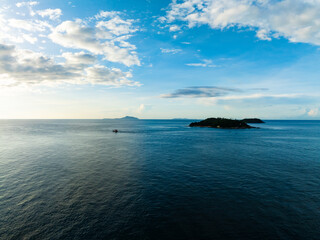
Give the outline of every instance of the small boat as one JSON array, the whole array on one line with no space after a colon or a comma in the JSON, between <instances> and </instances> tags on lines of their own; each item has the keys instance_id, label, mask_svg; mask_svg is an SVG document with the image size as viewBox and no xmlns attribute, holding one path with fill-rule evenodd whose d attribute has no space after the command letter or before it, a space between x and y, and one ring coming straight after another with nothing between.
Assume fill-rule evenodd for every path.
<instances>
[{"instance_id":1,"label":"small boat","mask_svg":"<svg viewBox=\"0 0 320 240\"><path fill-rule=\"evenodd\" d=\"M118 130L116 129L113 130L114 133L118 133Z\"/></svg>"}]
</instances>

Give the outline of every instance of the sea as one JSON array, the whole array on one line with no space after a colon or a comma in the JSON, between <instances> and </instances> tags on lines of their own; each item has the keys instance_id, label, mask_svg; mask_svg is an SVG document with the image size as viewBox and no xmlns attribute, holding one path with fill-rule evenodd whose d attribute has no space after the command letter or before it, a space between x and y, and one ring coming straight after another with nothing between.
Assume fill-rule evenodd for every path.
<instances>
[{"instance_id":1,"label":"sea","mask_svg":"<svg viewBox=\"0 0 320 240\"><path fill-rule=\"evenodd\" d=\"M187 127L191 120L150 120L128 121L102 120L0 120L0 239L4 240L101 239L177 240L244 239L320 239L320 121L286 121L270 120L263 124L253 124L257 129L220 129ZM112 129L119 129L115 134Z\"/></svg>"}]
</instances>

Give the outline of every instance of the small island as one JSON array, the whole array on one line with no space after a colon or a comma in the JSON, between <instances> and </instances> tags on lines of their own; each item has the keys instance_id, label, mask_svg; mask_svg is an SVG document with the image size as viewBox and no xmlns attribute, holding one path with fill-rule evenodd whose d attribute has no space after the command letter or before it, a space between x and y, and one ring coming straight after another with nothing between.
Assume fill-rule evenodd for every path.
<instances>
[{"instance_id":1,"label":"small island","mask_svg":"<svg viewBox=\"0 0 320 240\"><path fill-rule=\"evenodd\" d=\"M249 125L245 122L242 120L237 120L222 118L208 118L199 122L193 122L188 126L193 127L207 127L212 128L231 129L245 129L256 128Z\"/></svg>"},{"instance_id":2,"label":"small island","mask_svg":"<svg viewBox=\"0 0 320 240\"><path fill-rule=\"evenodd\" d=\"M116 120L139 120L141 119L134 117L130 116L126 116L122 118L116 118Z\"/></svg>"},{"instance_id":3,"label":"small island","mask_svg":"<svg viewBox=\"0 0 320 240\"><path fill-rule=\"evenodd\" d=\"M246 118L241 121L243 121L247 123L265 123L265 122L258 118Z\"/></svg>"},{"instance_id":4,"label":"small island","mask_svg":"<svg viewBox=\"0 0 320 240\"><path fill-rule=\"evenodd\" d=\"M135 117L129 116L124 116L126 117L118 118L104 118L104 120L125 120L136 121L141 119Z\"/></svg>"}]
</instances>

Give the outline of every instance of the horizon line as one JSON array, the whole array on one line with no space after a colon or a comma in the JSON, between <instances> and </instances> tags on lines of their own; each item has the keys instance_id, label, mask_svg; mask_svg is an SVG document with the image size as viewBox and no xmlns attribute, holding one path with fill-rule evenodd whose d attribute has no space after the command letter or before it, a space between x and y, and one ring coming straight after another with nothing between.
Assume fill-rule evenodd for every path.
<instances>
[{"instance_id":1,"label":"horizon line","mask_svg":"<svg viewBox=\"0 0 320 240\"><path fill-rule=\"evenodd\" d=\"M2 120L121 120L121 118L0 118L0 122ZM207 118L137 118L137 120L202 120ZM320 119L291 119L293 118L287 119L284 118L280 119L276 119L260 118L261 120L272 121L320 121ZM236 119L240 120L245 118L227 118L230 119Z\"/></svg>"}]
</instances>

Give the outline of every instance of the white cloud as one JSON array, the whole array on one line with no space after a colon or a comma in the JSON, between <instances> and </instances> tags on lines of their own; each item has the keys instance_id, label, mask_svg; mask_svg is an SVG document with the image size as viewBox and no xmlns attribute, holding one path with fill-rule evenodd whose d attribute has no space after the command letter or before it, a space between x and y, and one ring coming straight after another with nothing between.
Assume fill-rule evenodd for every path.
<instances>
[{"instance_id":1,"label":"white cloud","mask_svg":"<svg viewBox=\"0 0 320 240\"><path fill-rule=\"evenodd\" d=\"M115 17L107 21L99 21L96 26L98 28L102 30L102 31L106 31L106 30L111 33L118 36L120 35L132 33L137 31L138 30L137 28L133 28L132 25L133 20L122 20L119 16L115 16Z\"/></svg>"},{"instance_id":2,"label":"white cloud","mask_svg":"<svg viewBox=\"0 0 320 240\"><path fill-rule=\"evenodd\" d=\"M272 40L271 37L268 36L269 34L267 30L265 29L261 29L257 31L256 35L259 39L264 40L270 41Z\"/></svg>"},{"instance_id":3,"label":"white cloud","mask_svg":"<svg viewBox=\"0 0 320 240\"><path fill-rule=\"evenodd\" d=\"M170 25L169 31L173 32L178 31L182 28L181 27L177 25L172 25L171 27Z\"/></svg>"},{"instance_id":4,"label":"white cloud","mask_svg":"<svg viewBox=\"0 0 320 240\"><path fill-rule=\"evenodd\" d=\"M32 36L33 35L27 34L23 34L22 37L28 42L32 44L36 43L38 40L37 38Z\"/></svg>"},{"instance_id":5,"label":"white cloud","mask_svg":"<svg viewBox=\"0 0 320 240\"><path fill-rule=\"evenodd\" d=\"M38 53L28 50L19 50L14 47L15 46L0 44L0 80L9 79L13 81L17 84L24 83L30 84L39 83L46 81L67 80L81 76L78 73L70 71L61 64L57 64L51 59L47 57L40 53Z\"/></svg>"},{"instance_id":6,"label":"white cloud","mask_svg":"<svg viewBox=\"0 0 320 240\"><path fill-rule=\"evenodd\" d=\"M95 61L95 57L83 52L77 53L65 53L61 56L65 59L65 63L58 63L41 53L37 53L29 50L20 50L11 45L0 44L0 85L9 85L7 83L12 86L23 84L55 84L60 83L83 84L95 84L115 86L139 86L139 83L129 80L132 76L131 72L123 72L119 69L113 68L111 69L94 63Z\"/></svg>"},{"instance_id":7,"label":"white cloud","mask_svg":"<svg viewBox=\"0 0 320 240\"><path fill-rule=\"evenodd\" d=\"M46 29L51 27L47 22L43 21L35 20L36 21L31 20L13 19L14 18L10 19L7 22L10 27L18 29L22 29L31 32L42 32L48 30Z\"/></svg>"},{"instance_id":8,"label":"white cloud","mask_svg":"<svg viewBox=\"0 0 320 240\"><path fill-rule=\"evenodd\" d=\"M37 15L38 13L42 18L47 17L52 20L56 20L59 19L62 14L62 13L61 9L44 9L46 10L41 10L37 11Z\"/></svg>"},{"instance_id":9,"label":"white cloud","mask_svg":"<svg viewBox=\"0 0 320 240\"><path fill-rule=\"evenodd\" d=\"M162 53L166 53L175 54L182 52L182 50L180 49L168 49L160 48Z\"/></svg>"},{"instance_id":10,"label":"white cloud","mask_svg":"<svg viewBox=\"0 0 320 240\"><path fill-rule=\"evenodd\" d=\"M200 67L207 67L207 64L203 63L189 63L185 65L188 65L186 66Z\"/></svg>"},{"instance_id":11,"label":"white cloud","mask_svg":"<svg viewBox=\"0 0 320 240\"><path fill-rule=\"evenodd\" d=\"M6 15L7 9L0 8L0 85L41 84L54 84L61 83L84 84L95 84L115 86L139 86L140 83L129 80L133 77L131 71L125 71L118 68L107 67L103 61L106 60L110 62L119 63L129 67L135 65L141 65L136 52L136 46L129 42L132 34L139 30L131 19L126 20L121 18L118 12L101 12L97 15L91 18L85 20L77 19L73 21L66 21L62 22L56 21L48 22L49 20L39 20L40 17L58 20L62 13L61 9L48 9L33 11L31 8L39 2L19 2L16 7L25 7L36 14L32 14L21 19L22 8L17 17ZM47 45L48 39L55 43L66 48L55 54L49 57L44 53L40 53L29 50L22 50L20 44L26 42L33 44L38 42L42 43L37 48L44 52Z\"/></svg>"},{"instance_id":12,"label":"white cloud","mask_svg":"<svg viewBox=\"0 0 320 240\"><path fill-rule=\"evenodd\" d=\"M123 73L120 69L114 68L110 69L104 66L100 65L95 65L86 69L86 75L89 81L94 84L110 85L117 86L125 86L123 85L132 86L140 86L141 84L137 82L134 82L127 79L132 77L132 74L129 72Z\"/></svg>"},{"instance_id":13,"label":"white cloud","mask_svg":"<svg viewBox=\"0 0 320 240\"><path fill-rule=\"evenodd\" d=\"M95 15L95 19L100 20L98 19L107 18L112 18L117 16L122 13L118 11L100 11L99 13Z\"/></svg>"},{"instance_id":14,"label":"white cloud","mask_svg":"<svg viewBox=\"0 0 320 240\"><path fill-rule=\"evenodd\" d=\"M20 43L24 41L24 40L21 36L17 36L17 34L10 34L11 29L8 25L8 24L7 20L5 16L1 14L1 10L0 12L0 41L9 41L15 43Z\"/></svg>"},{"instance_id":15,"label":"white cloud","mask_svg":"<svg viewBox=\"0 0 320 240\"><path fill-rule=\"evenodd\" d=\"M203 59L201 63L190 63L186 64L187 66L198 67L218 67L218 66L213 64L212 61L212 60Z\"/></svg>"},{"instance_id":16,"label":"white cloud","mask_svg":"<svg viewBox=\"0 0 320 240\"><path fill-rule=\"evenodd\" d=\"M35 16L36 14L32 7L39 4L39 2L35 1L30 1L26 2L20 2L16 3L16 7L18 7L18 8L26 6L29 10L29 14L32 16Z\"/></svg>"},{"instance_id":17,"label":"white cloud","mask_svg":"<svg viewBox=\"0 0 320 240\"><path fill-rule=\"evenodd\" d=\"M40 31L43 36L50 28L51 30L51 25L45 21L34 19L23 19L9 18L5 15L0 13L0 42L13 43L17 44L18 43L28 42L32 44L36 43L38 40L37 36L42 37L39 33Z\"/></svg>"},{"instance_id":18,"label":"white cloud","mask_svg":"<svg viewBox=\"0 0 320 240\"><path fill-rule=\"evenodd\" d=\"M17 8L18 7L29 6L34 6L39 4L39 2L35 1L30 1L26 2L20 2L16 3Z\"/></svg>"},{"instance_id":19,"label":"white cloud","mask_svg":"<svg viewBox=\"0 0 320 240\"><path fill-rule=\"evenodd\" d=\"M67 64L72 65L87 65L94 64L96 61L96 57L90 54L86 53L82 51L82 52L73 53L69 52L63 53L62 56L66 61Z\"/></svg>"},{"instance_id":20,"label":"white cloud","mask_svg":"<svg viewBox=\"0 0 320 240\"><path fill-rule=\"evenodd\" d=\"M39 20L34 17L21 19L17 18L8 18L0 12L0 40L11 43L19 43L28 42L34 44L39 40L33 35L37 32L41 32L38 36L44 38L49 38L54 42L64 47L88 51L96 55L100 55L103 60L123 64L127 66L140 65L140 61L135 50L136 46L130 43L129 39L138 29L134 24L134 20L128 19L125 20L119 17L120 12L107 12L101 11L100 13L86 22L80 19L73 21L65 21L60 24L55 26L55 22L50 24L46 21ZM58 19L62 12L60 9L47 9L35 11L39 15L54 20ZM30 7L35 5L35 2L22 2L17 5L18 7L26 6Z\"/></svg>"},{"instance_id":21,"label":"white cloud","mask_svg":"<svg viewBox=\"0 0 320 240\"><path fill-rule=\"evenodd\" d=\"M314 117L318 116L320 112L319 109L320 108L316 108L312 109L307 112L308 116L313 117Z\"/></svg>"},{"instance_id":22,"label":"white cloud","mask_svg":"<svg viewBox=\"0 0 320 240\"><path fill-rule=\"evenodd\" d=\"M159 22L163 23L167 20L166 17L162 16L158 18Z\"/></svg>"},{"instance_id":23,"label":"white cloud","mask_svg":"<svg viewBox=\"0 0 320 240\"><path fill-rule=\"evenodd\" d=\"M152 108L152 105L140 104L140 105L137 110L137 113L140 114L144 113L148 111Z\"/></svg>"},{"instance_id":24,"label":"white cloud","mask_svg":"<svg viewBox=\"0 0 320 240\"><path fill-rule=\"evenodd\" d=\"M174 2L170 5L170 9L167 13L166 18L168 22L172 22L178 20L187 22L189 27L193 27L199 25L207 24L214 29L223 29L231 27L248 27L257 31L257 37L263 40L271 40L272 37L277 37L281 36L286 38L293 42L300 42L320 45L320 0L284 0L280 1L270 0L208 0L204 1L200 0L187 0L181 3Z\"/></svg>"},{"instance_id":25,"label":"white cloud","mask_svg":"<svg viewBox=\"0 0 320 240\"><path fill-rule=\"evenodd\" d=\"M140 104L140 105L137 112L140 113L142 113L145 109L145 105L144 104Z\"/></svg>"},{"instance_id":26,"label":"white cloud","mask_svg":"<svg viewBox=\"0 0 320 240\"><path fill-rule=\"evenodd\" d=\"M131 51L133 45L128 43L122 39L117 39L118 35L123 34L128 34L129 32L136 31L136 29L131 29L130 26L133 23L129 20L128 24L125 24L117 19L117 20L105 25L99 22L94 26L89 26L80 21L67 21L63 22L55 28L49 36L50 39L54 42L68 48L80 49L89 51L94 54L98 55L102 55L104 59L113 62L121 63L127 66L140 65L140 62L135 51ZM119 24L119 29L116 31L117 21ZM126 35L128 39L131 36ZM120 43L120 46L117 44Z\"/></svg>"}]
</instances>

